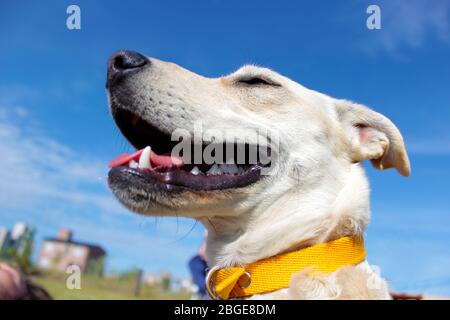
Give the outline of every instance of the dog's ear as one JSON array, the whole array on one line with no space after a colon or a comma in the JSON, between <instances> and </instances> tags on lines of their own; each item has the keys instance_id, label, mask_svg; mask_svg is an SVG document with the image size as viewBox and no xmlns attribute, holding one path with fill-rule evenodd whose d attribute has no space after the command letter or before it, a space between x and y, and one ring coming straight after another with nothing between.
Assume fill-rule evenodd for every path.
<instances>
[{"instance_id":1,"label":"dog's ear","mask_svg":"<svg viewBox=\"0 0 450 320\"><path fill-rule=\"evenodd\" d=\"M350 140L351 155L351 159L355 162L366 160L370 160L375 168L382 170L382 169L395 168L402 176L410 176L410 163L405 148L402 136L396 126L386 117L364 106L343 100L336 100L336 108L339 119L343 126L345 132Z\"/></svg>"}]
</instances>

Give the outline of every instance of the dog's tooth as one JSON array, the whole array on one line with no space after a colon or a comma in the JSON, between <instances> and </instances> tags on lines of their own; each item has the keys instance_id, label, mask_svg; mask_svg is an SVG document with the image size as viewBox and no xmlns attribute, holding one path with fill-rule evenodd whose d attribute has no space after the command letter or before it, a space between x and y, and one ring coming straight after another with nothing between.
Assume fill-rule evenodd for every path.
<instances>
[{"instance_id":1,"label":"dog's tooth","mask_svg":"<svg viewBox=\"0 0 450 320\"><path fill-rule=\"evenodd\" d=\"M239 173L239 170L237 165L236 164L232 164L230 165L231 169L230 168L231 173L235 174Z\"/></svg>"},{"instance_id":2,"label":"dog's tooth","mask_svg":"<svg viewBox=\"0 0 450 320\"><path fill-rule=\"evenodd\" d=\"M151 168L150 157L151 152L151 148L150 146L146 146L140 156L139 161L139 168L147 168L147 169Z\"/></svg>"},{"instance_id":3,"label":"dog's tooth","mask_svg":"<svg viewBox=\"0 0 450 320\"><path fill-rule=\"evenodd\" d=\"M139 166L138 162L137 162L133 160L132 159L129 163L129 167L132 168L136 169L136 168L140 167Z\"/></svg>"},{"instance_id":4,"label":"dog's tooth","mask_svg":"<svg viewBox=\"0 0 450 320\"><path fill-rule=\"evenodd\" d=\"M218 165L214 165L216 166L214 170L213 168L213 175L219 175L223 174L223 173L219 166Z\"/></svg>"},{"instance_id":5,"label":"dog's tooth","mask_svg":"<svg viewBox=\"0 0 450 320\"><path fill-rule=\"evenodd\" d=\"M198 175L200 172L199 168L196 166L194 166L190 172L190 173L194 175Z\"/></svg>"},{"instance_id":6,"label":"dog's tooth","mask_svg":"<svg viewBox=\"0 0 450 320\"><path fill-rule=\"evenodd\" d=\"M235 174L238 173L238 166L237 168L236 164L221 164L219 167L223 173Z\"/></svg>"},{"instance_id":7,"label":"dog's tooth","mask_svg":"<svg viewBox=\"0 0 450 320\"><path fill-rule=\"evenodd\" d=\"M213 164L215 165L211 166L209 170L207 170L206 175L209 175L207 176L212 175L213 175L214 167L217 165Z\"/></svg>"},{"instance_id":8,"label":"dog's tooth","mask_svg":"<svg viewBox=\"0 0 450 320\"><path fill-rule=\"evenodd\" d=\"M217 164L215 164L207 171L207 175L218 175L222 174L222 172Z\"/></svg>"}]
</instances>

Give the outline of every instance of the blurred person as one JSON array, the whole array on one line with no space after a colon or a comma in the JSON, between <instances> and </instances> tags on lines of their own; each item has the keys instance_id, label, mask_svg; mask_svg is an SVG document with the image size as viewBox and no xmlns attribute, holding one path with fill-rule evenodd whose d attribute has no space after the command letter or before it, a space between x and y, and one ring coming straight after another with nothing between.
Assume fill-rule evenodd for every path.
<instances>
[{"instance_id":1,"label":"blurred person","mask_svg":"<svg viewBox=\"0 0 450 320\"><path fill-rule=\"evenodd\" d=\"M24 296L25 296L26 292L26 285L21 273L12 267L5 263L0 263L0 300L14 300L19 299Z\"/></svg>"},{"instance_id":2,"label":"blurred person","mask_svg":"<svg viewBox=\"0 0 450 320\"><path fill-rule=\"evenodd\" d=\"M46 290L39 286L35 284L23 274L23 273L4 262L0 262L0 300L51 300L52 298Z\"/></svg>"},{"instance_id":3,"label":"blurred person","mask_svg":"<svg viewBox=\"0 0 450 320\"><path fill-rule=\"evenodd\" d=\"M194 283L198 289L198 294L200 297L200 299L208 299L208 296L206 292L205 282L207 265L205 256L206 252L206 238L207 234L205 232L205 239L202 244L199 250L198 254L192 257L189 262L189 267L192 277Z\"/></svg>"}]
</instances>

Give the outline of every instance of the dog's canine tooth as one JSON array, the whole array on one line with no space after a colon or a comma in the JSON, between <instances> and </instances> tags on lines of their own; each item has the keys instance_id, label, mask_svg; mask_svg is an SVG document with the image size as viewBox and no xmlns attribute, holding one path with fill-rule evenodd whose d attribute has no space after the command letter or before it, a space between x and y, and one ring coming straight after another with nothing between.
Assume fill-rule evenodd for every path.
<instances>
[{"instance_id":1,"label":"dog's canine tooth","mask_svg":"<svg viewBox=\"0 0 450 320\"><path fill-rule=\"evenodd\" d=\"M190 172L190 173L194 175L198 175L200 172L199 168L196 166L194 166Z\"/></svg>"},{"instance_id":2,"label":"dog's canine tooth","mask_svg":"<svg viewBox=\"0 0 450 320\"><path fill-rule=\"evenodd\" d=\"M129 163L129 167L135 169L139 167L139 166L138 162L137 162L133 160L132 159Z\"/></svg>"},{"instance_id":3,"label":"dog's canine tooth","mask_svg":"<svg viewBox=\"0 0 450 320\"><path fill-rule=\"evenodd\" d=\"M151 152L151 148L150 146L146 146L140 156L139 161L139 168L145 168L149 169L151 168L150 157Z\"/></svg>"},{"instance_id":4,"label":"dog's canine tooth","mask_svg":"<svg viewBox=\"0 0 450 320\"><path fill-rule=\"evenodd\" d=\"M222 171L217 164L215 164L207 171L207 175L218 175L222 174Z\"/></svg>"}]
</instances>

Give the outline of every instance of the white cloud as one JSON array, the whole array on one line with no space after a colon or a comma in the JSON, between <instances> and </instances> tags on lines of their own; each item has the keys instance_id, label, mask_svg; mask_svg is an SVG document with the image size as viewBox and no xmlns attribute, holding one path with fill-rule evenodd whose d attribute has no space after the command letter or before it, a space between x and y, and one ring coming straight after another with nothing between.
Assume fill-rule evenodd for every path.
<instances>
[{"instance_id":1,"label":"white cloud","mask_svg":"<svg viewBox=\"0 0 450 320\"><path fill-rule=\"evenodd\" d=\"M427 155L439 155L446 156L450 155L450 139L445 137L436 138L431 139L417 139L407 142L407 148L408 152L412 154Z\"/></svg>"},{"instance_id":2,"label":"white cloud","mask_svg":"<svg viewBox=\"0 0 450 320\"><path fill-rule=\"evenodd\" d=\"M111 201L111 197L103 192L105 188L103 178L106 174L105 162L79 155L75 151L42 133L30 118L26 109L16 107L12 108L0 108L0 169L0 174L2 178L0 186L0 202L3 206L20 207L31 207L43 197L79 203L92 204L100 209L115 212L124 211L119 205Z\"/></svg>"},{"instance_id":3,"label":"white cloud","mask_svg":"<svg viewBox=\"0 0 450 320\"><path fill-rule=\"evenodd\" d=\"M405 230L402 232L393 228L390 230L377 230L378 237L368 237L367 245L368 251L368 262L380 266L382 276L386 278L393 290L407 292L428 293L448 295L450 288L450 279L448 269L450 258L445 241L437 241L431 234L418 240L417 236L411 236L411 231Z\"/></svg>"},{"instance_id":4,"label":"white cloud","mask_svg":"<svg viewBox=\"0 0 450 320\"><path fill-rule=\"evenodd\" d=\"M34 120L28 109L18 107L8 108L0 107L0 225L13 223L22 220L33 224L38 230L39 240L43 236L53 236L58 228L68 227L74 230L76 239L98 243L108 250L110 268L115 269L137 266L155 272L162 269L183 275L187 273L186 263L189 257L196 251L202 236L201 228L196 228L189 238L182 241L183 236L190 233L194 222L184 219L162 219L155 225L155 218L145 218L132 214L118 203L107 189L105 178L107 174L106 161L97 155L83 155L47 135ZM193 240L195 245L189 245Z\"/></svg>"},{"instance_id":5,"label":"white cloud","mask_svg":"<svg viewBox=\"0 0 450 320\"><path fill-rule=\"evenodd\" d=\"M382 29L373 31L367 30L363 33L362 49L368 52L375 52L381 49L393 54L401 54L402 47L413 48L419 48L424 46L432 39L446 43L450 43L450 1L444 0L412 0L408 1L400 0L384 0L372 2L380 6L381 10Z\"/></svg>"},{"instance_id":6,"label":"white cloud","mask_svg":"<svg viewBox=\"0 0 450 320\"><path fill-rule=\"evenodd\" d=\"M2 84L0 87L0 95L1 103L8 106L16 104L19 98L23 102L33 101L41 97L41 93L37 90L31 87L25 85L13 84L7 84L9 85ZM22 108L18 107L14 109L21 109L26 110Z\"/></svg>"}]
</instances>

